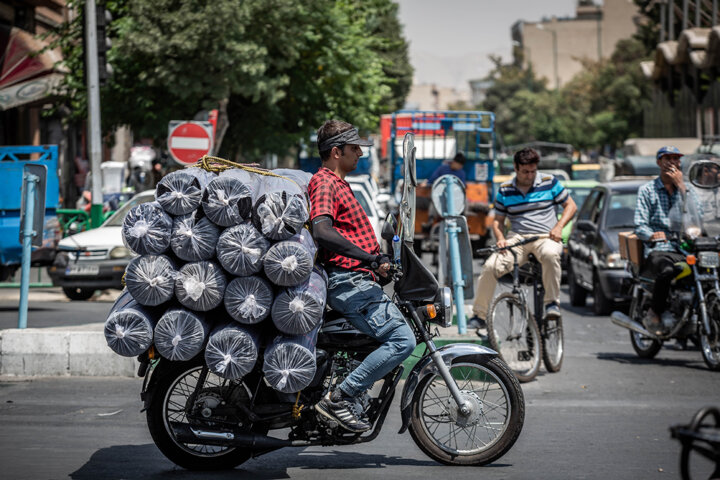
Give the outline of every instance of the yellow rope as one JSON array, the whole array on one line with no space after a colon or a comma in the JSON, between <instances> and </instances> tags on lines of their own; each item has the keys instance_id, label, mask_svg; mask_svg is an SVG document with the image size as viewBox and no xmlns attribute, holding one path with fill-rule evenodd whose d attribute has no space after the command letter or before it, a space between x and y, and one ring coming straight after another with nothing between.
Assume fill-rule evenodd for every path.
<instances>
[{"instance_id":1,"label":"yellow rope","mask_svg":"<svg viewBox=\"0 0 720 480\"><path fill-rule=\"evenodd\" d=\"M292 413L293 419L298 420L301 416L301 411L303 410L304 406L305 405L298 405L301 392L297 393L296 401L293 407L293 411Z\"/></svg>"}]
</instances>

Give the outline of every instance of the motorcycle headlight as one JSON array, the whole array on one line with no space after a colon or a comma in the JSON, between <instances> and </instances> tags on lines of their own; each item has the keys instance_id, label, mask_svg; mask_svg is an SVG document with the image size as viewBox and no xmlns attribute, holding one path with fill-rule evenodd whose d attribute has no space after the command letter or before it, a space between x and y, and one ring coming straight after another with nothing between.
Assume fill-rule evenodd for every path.
<instances>
[{"instance_id":1,"label":"motorcycle headlight","mask_svg":"<svg viewBox=\"0 0 720 480\"><path fill-rule=\"evenodd\" d=\"M128 248L121 246L113 248L110 252L108 256L112 259L130 258L134 255Z\"/></svg>"},{"instance_id":2,"label":"motorcycle headlight","mask_svg":"<svg viewBox=\"0 0 720 480\"><path fill-rule=\"evenodd\" d=\"M440 293L440 299L443 315L443 327L449 327L452 325L453 313L453 302L451 289L448 287L443 287Z\"/></svg>"},{"instance_id":3,"label":"motorcycle headlight","mask_svg":"<svg viewBox=\"0 0 720 480\"><path fill-rule=\"evenodd\" d=\"M702 232L700 227L693 225L686 227L685 232L686 236L692 240L693 240L700 236Z\"/></svg>"},{"instance_id":4,"label":"motorcycle headlight","mask_svg":"<svg viewBox=\"0 0 720 480\"><path fill-rule=\"evenodd\" d=\"M607 268L612 269L618 269L625 268L626 264L626 260L622 259L620 253L611 253L606 256L606 264Z\"/></svg>"}]
</instances>

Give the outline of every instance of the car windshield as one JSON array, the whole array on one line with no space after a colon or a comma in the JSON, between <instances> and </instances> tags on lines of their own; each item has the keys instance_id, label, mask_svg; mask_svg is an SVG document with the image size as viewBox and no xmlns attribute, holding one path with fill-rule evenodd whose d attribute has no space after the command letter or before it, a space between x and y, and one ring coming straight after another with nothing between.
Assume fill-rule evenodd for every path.
<instances>
[{"instance_id":1,"label":"car windshield","mask_svg":"<svg viewBox=\"0 0 720 480\"><path fill-rule=\"evenodd\" d=\"M600 171L599 169L585 169L581 170L573 170L572 175L572 180L598 180L598 178Z\"/></svg>"},{"instance_id":2,"label":"car windshield","mask_svg":"<svg viewBox=\"0 0 720 480\"><path fill-rule=\"evenodd\" d=\"M637 192L629 192L627 193L615 193L610 198L610 204L607 213L605 224L605 229L620 228L634 228L634 213L636 208L637 196Z\"/></svg>"},{"instance_id":3,"label":"car windshield","mask_svg":"<svg viewBox=\"0 0 720 480\"><path fill-rule=\"evenodd\" d=\"M154 195L150 193L151 194L144 194L136 195L127 202L110 217L108 219L102 226L122 226L123 222L128 211L134 206L154 200Z\"/></svg>"},{"instance_id":4,"label":"car windshield","mask_svg":"<svg viewBox=\"0 0 720 480\"><path fill-rule=\"evenodd\" d=\"M568 187L568 192L570 196L576 204L578 208L580 208L591 191L591 187Z\"/></svg>"}]
</instances>

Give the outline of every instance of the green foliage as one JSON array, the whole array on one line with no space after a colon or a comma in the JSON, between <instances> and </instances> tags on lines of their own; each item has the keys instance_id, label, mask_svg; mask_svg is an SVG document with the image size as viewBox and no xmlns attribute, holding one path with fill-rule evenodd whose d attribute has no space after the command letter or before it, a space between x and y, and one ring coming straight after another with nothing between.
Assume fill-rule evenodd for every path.
<instances>
[{"instance_id":1,"label":"green foliage","mask_svg":"<svg viewBox=\"0 0 720 480\"><path fill-rule=\"evenodd\" d=\"M394 110L407 94L412 76L412 70L407 59L407 43L402 37L397 18L397 6L389 0L112 0L105 4L114 16L109 29L114 43L108 55L114 73L108 85L102 89L103 131L108 132L120 125L129 125L137 135L165 140L169 120L192 118L199 110L217 108L220 102L227 102L228 129L220 154L235 158L238 153L245 159L254 159L265 153L282 153L328 118L337 117L353 123L364 129L375 128L382 113ZM66 78L66 103L76 120L86 117L86 98L82 44L82 16L56 31L70 74ZM69 0L69 7L82 10L84 0Z\"/></svg>"}]
</instances>

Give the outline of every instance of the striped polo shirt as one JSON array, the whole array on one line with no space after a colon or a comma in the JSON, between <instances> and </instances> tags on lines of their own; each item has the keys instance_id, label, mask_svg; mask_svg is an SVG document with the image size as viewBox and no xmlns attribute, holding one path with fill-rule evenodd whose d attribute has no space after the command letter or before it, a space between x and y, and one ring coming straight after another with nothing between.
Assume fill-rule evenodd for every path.
<instances>
[{"instance_id":1,"label":"striped polo shirt","mask_svg":"<svg viewBox=\"0 0 720 480\"><path fill-rule=\"evenodd\" d=\"M532 234L547 233L558 223L556 206L565 203L568 197L568 192L553 175L545 174L538 172L531 188L525 194L517 187L515 178L500 185L496 196L495 205L496 215L505 216L509 219L512 231L519 234Z\"/></svg>"}]
</instances>

